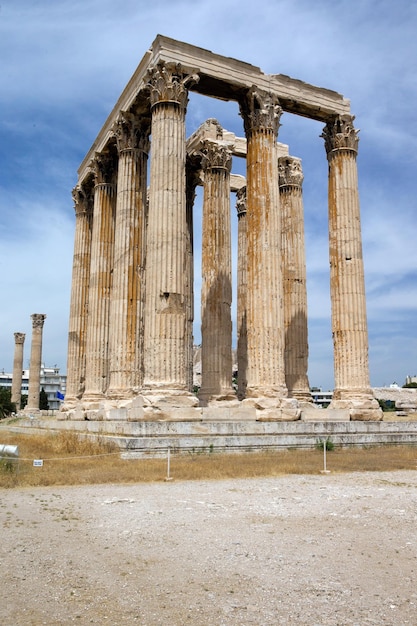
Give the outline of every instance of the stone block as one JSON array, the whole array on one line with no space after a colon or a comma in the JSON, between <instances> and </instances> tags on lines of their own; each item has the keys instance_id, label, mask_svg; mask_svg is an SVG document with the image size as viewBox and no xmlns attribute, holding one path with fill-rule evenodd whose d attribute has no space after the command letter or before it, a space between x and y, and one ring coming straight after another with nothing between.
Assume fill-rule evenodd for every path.
<instances>
[{"instance_id":1,"label":"stone block","mask_svg":"<svg viewBox=\"0 0 417 626\"><path fill-rule=\"evenodd\" d=\"M126 421L128 416L128 409L125 407L122 407L118 408L110 408L105 414L105 419L108 420L122 420Z\"/></svg>"},{"instance_id":2,"label":"stone block","mask_svg":"<svg viewBox=\"0 0 417 626\"><path fill-rule=\"evenodd\" d=\"M322 409L312 406L311 407L303 406L301 416L302 421L329 422L341 422L350 420L350 415L348 409Z\"/></svg>"}]
</instances>

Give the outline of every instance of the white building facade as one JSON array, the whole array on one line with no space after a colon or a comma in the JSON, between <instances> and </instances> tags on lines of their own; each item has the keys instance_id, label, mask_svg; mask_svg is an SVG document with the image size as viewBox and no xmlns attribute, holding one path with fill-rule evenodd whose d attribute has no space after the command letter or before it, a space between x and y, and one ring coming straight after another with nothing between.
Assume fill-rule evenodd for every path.
<instances>
[{"instance_id":1,"label":"white building facade","mask_svg":"<svg viewBox=\"0 0 417 626\"><path fill-rule=\"evenodd\" d=\"M60 368L56 366L48 367L42 364L40 375L40 390L44 389L47 395L48 400L49 410L54 411L59 410L65 394L66 386L66 375L60 374ZM4 369L0 374L0 387L12 389L12 384L13 374L4 372ZM21 394L27 396L29 389L29 369L22 370L22 377Z\"/></svg>"}]
</instances>

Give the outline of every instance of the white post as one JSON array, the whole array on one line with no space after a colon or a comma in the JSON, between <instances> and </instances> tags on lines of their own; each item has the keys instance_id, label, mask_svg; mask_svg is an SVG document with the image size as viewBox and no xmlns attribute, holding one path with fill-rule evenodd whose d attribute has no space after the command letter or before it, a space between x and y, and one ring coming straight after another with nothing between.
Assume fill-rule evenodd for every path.
<instances>
[{"instance_id":1,"label":"white post","mask_svg":"<svg viewBox=\"0 0 417 626\"><path fill-rule=\"evenodd\" d=\"M170 447L168 447L167 454L167 475L165 479L167 481L171 481L172 479L170 476Z\"/></svg>"}]
</instances>

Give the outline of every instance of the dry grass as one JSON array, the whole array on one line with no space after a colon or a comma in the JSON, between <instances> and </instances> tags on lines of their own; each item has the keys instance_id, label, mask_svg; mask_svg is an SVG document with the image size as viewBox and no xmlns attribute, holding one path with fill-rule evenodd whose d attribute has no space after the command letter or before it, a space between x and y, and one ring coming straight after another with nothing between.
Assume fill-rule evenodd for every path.
<instances>
[{"instance_id":1,"label":"dry grass","mask_svg":"<svg viewBox=\"0 0 417 626\"><path fill-rule=\"evenodd\" d=\"M81 438L75 433L63 431L57 434L19 434L2 430L0 443L19 445L19 462L5 465L4 460L0 467L0 487L96 484L162 481L167 477L167 459L122 460L118 449L104 441L98 443ZM293 450L234 454L212 453L171 456L170 476L177 480L188 480L276 476L286 474L318 474L323 468L323 451L318 450L291 449ZM331 472L414 470L417 466L417 448L410 446L383 446L364 448L339 448L327 453L327 467ZM43 467L33 467L33 459L43 459Z\"/></svg>"}]
</instances>

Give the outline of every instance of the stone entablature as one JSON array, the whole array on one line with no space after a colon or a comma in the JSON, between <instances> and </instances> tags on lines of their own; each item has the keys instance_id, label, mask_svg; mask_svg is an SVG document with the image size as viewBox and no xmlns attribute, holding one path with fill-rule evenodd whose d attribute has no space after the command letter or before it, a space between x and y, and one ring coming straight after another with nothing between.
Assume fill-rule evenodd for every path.
<instances>
[{"instance_id":1,"label":"stone entablature","mask_svg":"<svg viewBox=\"0 0 417 626\"><path fill-rule=\"evenodd\" d=\"M356 163L358 138L348 100L339 94L280 75L266 75L257 67L158 35L138 67L80 167L76 194L76 249L85 270L82 274L74 261L67 386L74 391L62 408L72 417L99 419L122 407L128 411L128 419L201 419L201 408L192 390L193 251L193 206L196 184L204 184L203 231L203 365L202 402L237 402L229 381L231 360L230 190L239 191L239 334L245 337L238 354L245 371L238 393L239 401L260 419L299 420L303 400L310 400L307 373L308 350L301 165L277 139L282 113L290 112L325 122L323 134L329 165L329 214L332 317L335 360L334 409L348 411L351 419L381 419L382 414L369 386L366 316ZM186 142L185 121L189 91L238 102L245 135L243 140L222 129L216 120L209 120ZM246 157L246 181L231 174L231 156Z\"/></svg>"}]
</instances>

